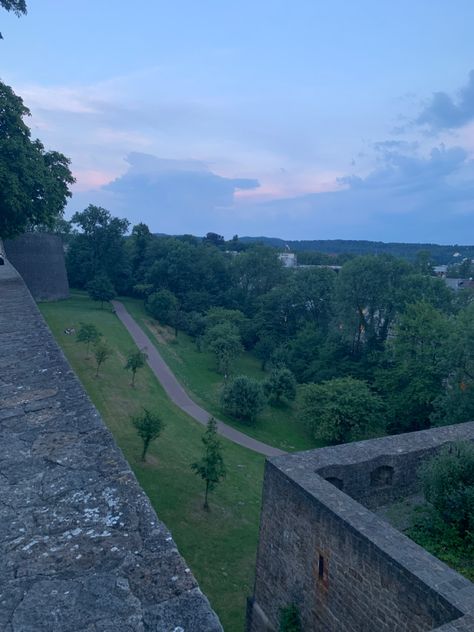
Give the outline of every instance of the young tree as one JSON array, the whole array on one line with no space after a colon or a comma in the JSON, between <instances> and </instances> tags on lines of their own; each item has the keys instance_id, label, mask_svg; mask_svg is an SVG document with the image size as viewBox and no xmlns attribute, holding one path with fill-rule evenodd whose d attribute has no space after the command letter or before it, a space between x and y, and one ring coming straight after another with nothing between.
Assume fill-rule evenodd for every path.
<instances>
[{"instance_id":1,"label":"young tree","mask_svg":"<svg viewBox=\"0 0 474 632\"><path fill-rule=\"evenodd\" d=\"M106 274L100 273L99 275L95 276L93 280L88 283L86 287L89 295L92 300L101 302L101 309L103 309L104 302L109 301L116 296L115 290L110 280Z\"/></svg>"},{"instance_id":2,"label":"young tree","mask_svg":"<svg viewBox=\"0 0 474 632\"><path fill-rule=\"evenodd\" d=\"M90 344L98 342L102 334L93 323L85 323L81 322L80 327L76 335L76 341L81 342L86 344L86 359L89 355Z\"/></svg>"},{"instance_id":3,"label":"young tree","mask_svg":"<svg viewBox=\"0 0 474 632\"><path fill-rule=\"evenodd\" d=\"M204 345L215 354L217 360L219 372L227 379L231 370L233 364L238 354L242 351L242 347L239 334L237 328L233 325L229 323L220 323L207 330L204 337Z\"/></svg>"},{"instance_id":4,"label":"young tree","mask_svg":"<svg viewBox=\"0 0 474 632\"><path fill-rule=\"evenodd\" d=\"M68 187L75 181L69 169L69 161L63 154L53 151L46 152L40 140L32 140L30 130L23 120L30 112L24 105L22 99L16 95L10 87L0 81L0 235L4 238L12 237L39 225L50 227L62 215L67 199L71 194ZM3 6L9 10L23 12L24 3L17 0L4 2Z\"/></svg>"},{"instance_id":5,"label":"young tree","mask_svg":"<svg viewBox=\"0 0 474 632\"><path fill-rule=\"evenodd\" d=\"M124 369L132 371L132 377L131 386L134 387L135 381L135 377L137 370L143 367L148 357L146 352L142 350L131 350L128 355L126 363Z\"/></svg>"},{"instance_id":6,"label":"young tree","mask_svg":"<svg viewBox=\"0 0 474 632\"><path fill-rule=\"evenodd\" d=\"M236 377L224 386L221 396L221 404L225 412L240 419L244 420L250 423L254 423L259 412L262 411L265 405L265 397L261 383L254 379L243 375Z\"/></svg>"},{"instance_id":7,"label":"young tree","mask_svg":"<svg viewBox=\"0 0 474 632\"><path fill-rule=\"evenodd\" d=\"M213 491L219 482L225 478L226 470L221 451L221 444L217 435L217 422L212 416L207 423L207 428L202 438L204 449L202 457L200 460L192 464L191 467L205 482L204 509L209 510L208 497L208 493Z\"/></svg>"},{"instance_id":8,"label":"young tree","mask_svg":"<svg viewBox=\"0 0 474 632\"><path fill-rule=\"evenodd\" d=\"M335 378L319 384L308 384L302 388L302 397L301 416L307 427L316 440L328 443L340 443L364 438L383 428L383 404L381 398L370 390L366 382L350 377L345 378Z\"/></svg>"},{"instance_id":9,"label":"young tree","mask_svg":"<svg viewBox=\"0 0 474 632\"><path fill-rule=\"evenodd\" d=\"M264 385L264 391L266 396L278 403L283 397L289 400L294 400L296 396L296 380L292 372L286 368L273 369Z\"/></svg>"},{"instance_id":10,"label":"young tree","mask_svg":"<svg viewBox=\"0 0 474 632\"><path fill-rule=\"evenodd\" d=\"M108 346L106 342L98 341L95 346L95 350L94 354L96 362L96 372L95 376L98 377L99 373L100 366L110 357L112 353L112 349Z\"/></svg>"},{"instance_id":11,"label":"young tree","mask_svg":"<svg viewBox=\"0 0 474 632\"><path fill-rule=\"evenodd\" d=\"M149 446L152 441L158 438L165 426L164 422L156 412L152 412L144 408L142 414L138 415L132 419L132 422L143 442L143 449L141 457L142 462L146 460L146 454Z\"/></svg>"}]
</instances>

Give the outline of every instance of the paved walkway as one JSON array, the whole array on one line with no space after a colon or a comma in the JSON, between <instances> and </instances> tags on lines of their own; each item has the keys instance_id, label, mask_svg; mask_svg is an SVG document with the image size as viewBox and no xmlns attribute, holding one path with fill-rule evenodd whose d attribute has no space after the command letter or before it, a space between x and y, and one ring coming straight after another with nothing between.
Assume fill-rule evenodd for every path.
<instances>
[{"instance_id":1,"label":"paved walkway","mask_svg":"<svg viewBox=\"0 0 474 632\"><path fill-rule=\"evenodd\" d=\"M138 347L146 351L148 355L148 364L172 401L186 413L205 426L211 415L192 400L163 359L150 339L128 312L121 302L114 300L112 303L119 318L128 330ZM276 456L284 454L284 451L254 439L226 424L221 421L217 420L219 434L237 444L266 456Z\"/></svg>"}]
</instances>

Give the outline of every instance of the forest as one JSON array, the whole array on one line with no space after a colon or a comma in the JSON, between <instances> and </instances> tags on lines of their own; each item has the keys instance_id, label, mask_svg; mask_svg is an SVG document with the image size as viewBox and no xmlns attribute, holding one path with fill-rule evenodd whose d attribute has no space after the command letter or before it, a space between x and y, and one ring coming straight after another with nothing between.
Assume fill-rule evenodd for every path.
<instances>
[{"instance_id":1,"label":"forest","mask_svg":"<svg viewBox=\"0 0 474 632\"><path fill-rule=\"evenodd\" d=\"M432 263L424 251L413 263L388 255L366 255L349 258L338 272L323 264L291 269L283 267L276 248L261 244L241 244L237 236L228 241L212 232L201 238L191 236L171 237L153 235L144 223L130 229L128 220L116 218L103 208L92 206L74 215L68 227L67 268L72 287L87 289L95 300L108 300L116 294L142 298L148 312L161 323L190 335L199 349L211 350L216 356L216 369L222 374L222 408L246 424L253 424L264 404L294 398L297 384L299 413L312 437L327 444L466 421L474 417L474 306L470 289L454 293L442 280L432 275ZM233 372L236 359L244 350L257 356L268 377L263 383Z\"/></svg>"}]
</instances>

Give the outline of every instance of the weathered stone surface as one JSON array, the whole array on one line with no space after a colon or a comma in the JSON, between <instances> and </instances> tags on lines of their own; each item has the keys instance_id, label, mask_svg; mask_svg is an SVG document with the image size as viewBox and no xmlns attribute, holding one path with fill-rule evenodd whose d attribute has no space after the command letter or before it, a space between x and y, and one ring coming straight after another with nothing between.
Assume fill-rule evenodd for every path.
<instances>
[{"instance_id":1,"label":"weathered stone surface","mask_svg":"<svg viewBox=\"0 0 474 632\"><path fill-rule=\"evenodd\" d=\"M474 585L393 528L368 509L418 490L419 486L417 471L422 462L448 442L459 440L474 440L474 422L470 423L276 457L266 463L258 556L254 594L248 609L247 629L251 632L277 631L280 609L294 602L300 609L304 629L331 632L422 632L434 629L445 632L474 632Z\"/></svg>"},{"instance_id":2,"label":"weathered stone surface","mask_svg":"<svg viewBox=\"0 0 474 632\"><path fill-rule=\"evenodd\" d=\"M0 362L0 554L0 630L7 632L81 632L222 631L220 623L181 556L168 530L159 520L129 467L55 342L23 282L9 263L0 268L0 348L7 362Z\"/></svg>"},{"instance_id":3,"label":"weathered stone surface","mask_svg":"<svg viewBox=\"0 0 474 632\"><path fill-rule=\"evenodd\" d=\"M67 298L69 294L69 290L62 239L59 235L33 232L24 234L13 239L5 240L4 245L6 255L10 262L22 276L33 297L37 300L57 300Z\"/></svg>"}]
</instances>

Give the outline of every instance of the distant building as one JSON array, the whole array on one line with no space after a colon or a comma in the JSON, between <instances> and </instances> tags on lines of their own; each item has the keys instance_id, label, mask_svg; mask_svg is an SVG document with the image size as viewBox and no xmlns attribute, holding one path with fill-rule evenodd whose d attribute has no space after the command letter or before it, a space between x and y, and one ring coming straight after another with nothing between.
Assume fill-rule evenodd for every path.
<instances>
[{"instance_id":1,"label":"distant building","mask_svg":"<svg viewBox=\"0 0 474 632\"><path fill-rule=\"evenodd\" d=\"M474 279L450 278L444 278L446 285L455 291L463 289L474 289Z\"/></svg>"},{"instance_id":2,"label":"distant building","mask_svg":"<svg viewBox=\"0 0 474 632\"><path fill-rule=\"evenodd\" d=\"M297 259L296 254L288 252L283 252L285 253L279 253L278 256L284 267L290 268L294 268L297 267Z\"/></svg>"},{"instance_id":3,"label":"distant building","mask_svg":"<svg viewBox=\"0 0 474 632\"><path fill-rule=\"evenodd\" d=\"M442 278L446 277L446 275L448 267L447 265L437 265L439 266L434 266L433 270L435 275Z\"/></svg>"}]
</instances>

